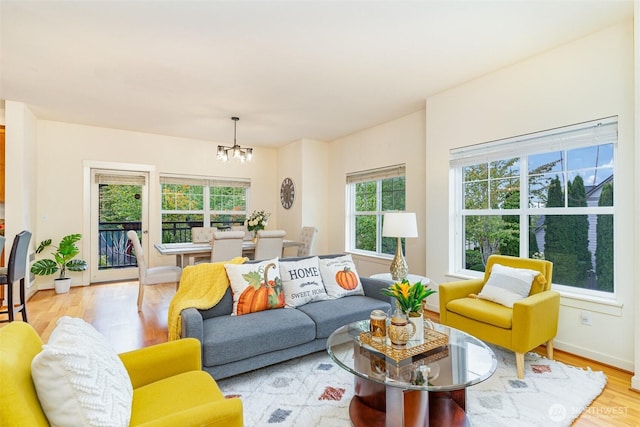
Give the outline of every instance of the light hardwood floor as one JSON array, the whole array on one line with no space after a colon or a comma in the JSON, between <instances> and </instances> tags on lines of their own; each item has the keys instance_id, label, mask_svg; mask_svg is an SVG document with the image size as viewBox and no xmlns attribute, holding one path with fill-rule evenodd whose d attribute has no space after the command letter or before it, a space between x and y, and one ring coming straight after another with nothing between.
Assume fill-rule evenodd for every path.
<instances>
[{"instance_id":1,"label":"light hardwood floor","mask_svg":"<svg viewBox=\"0 0 640 427\"><path fill-rule=\"evenodd\" d=\"M90 323L107 338L118 353L166 341L167 337L167 312L170 301L175 292L175 284L150 286L146 288L142 314L138 313L136 305L137 289L137 282L124 282L115 284L94 285L86 287L73 287L69 293L57 295L52 291L38 291L28 302L28 311L29 321L46 342L59 317L66 315L82 318ZM640 426L640 393L630 390L630 373L570 354L556 350L555 355L557 360L570 365L602 371L607 375L608 381L603 393L595 400L575 422L573 426ZM438 321L438 314L429 312L428 316L434 321ZM545 348L536 350L542 355L546 355Z\"/></svg>"}]
</instances>

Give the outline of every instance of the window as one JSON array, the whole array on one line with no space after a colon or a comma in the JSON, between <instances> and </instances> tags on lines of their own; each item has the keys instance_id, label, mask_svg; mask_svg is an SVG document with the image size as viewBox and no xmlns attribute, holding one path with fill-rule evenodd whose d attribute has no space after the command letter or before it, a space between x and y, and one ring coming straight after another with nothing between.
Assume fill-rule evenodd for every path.
<instances>
[{"instance_id":1,"label":"window","mask_svg":"<svg viewBox=\"0 0 640 427\"><path fill-rule=\"evenodd\" d=\"M347 174L347 188L349 213L348 217L349 221L348 230L350 236L348 249L352 251L373 254L394 254L396 249L396 239L389 237L382 237L382 224L384 212L405 210L405 165L397 165L385 168Z\"/></svg>"},{"instance_id":2,"label":"window","mask_svg":"<svg viewBox=\"0 0 640 427\"><path fill-rule=\"evenodd\" d=\"M472 270L483 271L487 258L492 254L497 254L548 259L554 263L553 282L560 289L592 293L599 292L610 293L614 291L613 265L614 261L613 225L615 212L613 194L615 148L617 144L617 119L612 118L450 151L455 212L454 233L454 266L456 271Z\"/></svg>"},{"instance_id":3,"label":"window","mask_svg":"<svg viewBox=\"0 0 640 427\"><path fill-rule=\"evenodd\" d=\"M224 229L236 225L244 224L246 217L246 206L247 194L250 184L250 180L238 180L226 179L165 176L160 179L162 203L161 211L162 219L162 243L191 241L191 228L209 226Z\"/></svg>"}]
</instances>

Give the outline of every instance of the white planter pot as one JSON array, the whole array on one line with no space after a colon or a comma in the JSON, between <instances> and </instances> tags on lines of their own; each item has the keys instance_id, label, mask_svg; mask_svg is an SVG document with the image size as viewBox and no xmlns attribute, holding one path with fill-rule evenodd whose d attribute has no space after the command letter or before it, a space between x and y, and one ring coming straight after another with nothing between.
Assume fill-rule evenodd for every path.
<instances>
[{"instance_id":1,"label":"white planter pot","mask_svg":"<svg viewBox=\"0 0 640 427\"><path fill-rule=\"evenodd\" d=\"M69 292L69 291L71 284L71 278L65 278L63 279L56 279L54 280L54 284L55 292L58 294L65 293Z\"/></svg>"}]
</instances>

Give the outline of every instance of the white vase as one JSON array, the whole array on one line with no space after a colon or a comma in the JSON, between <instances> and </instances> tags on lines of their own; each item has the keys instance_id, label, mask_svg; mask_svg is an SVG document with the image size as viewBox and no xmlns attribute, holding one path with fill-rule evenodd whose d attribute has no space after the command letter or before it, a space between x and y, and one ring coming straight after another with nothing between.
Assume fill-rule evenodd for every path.
<instances>
[{"instance_id":1,"label":"white vase","mask_svg":"<svg viewBox=\"0 0 640 427\"><path fill-rule=\"evenodd\" d=\"M54 279L54 288L56 293L58 294L65 293L69 292L71 284L71 278L65 278L63 279Z\"/></svg>"},{"instance_id":2,"label":"white vase","mask_svg":"<svg viewBox=\"0 0 640 427\"><path fill-rule=\"evenodd\" d=\"M409 320L414 324L416 333L409 339L412 341L423 342L424 338L424 320L423 313L420 313L420 315L415 317L409 316Z\"/></svg>"}]
</instances>

